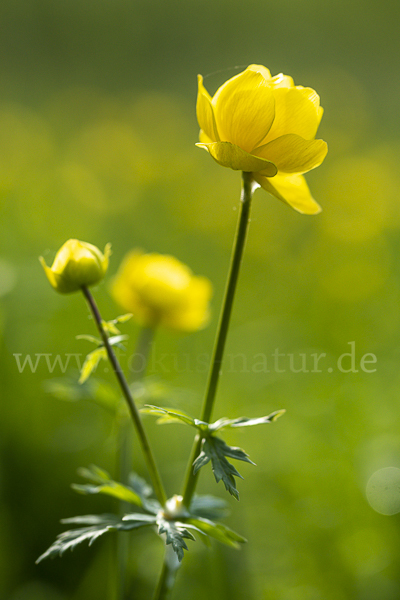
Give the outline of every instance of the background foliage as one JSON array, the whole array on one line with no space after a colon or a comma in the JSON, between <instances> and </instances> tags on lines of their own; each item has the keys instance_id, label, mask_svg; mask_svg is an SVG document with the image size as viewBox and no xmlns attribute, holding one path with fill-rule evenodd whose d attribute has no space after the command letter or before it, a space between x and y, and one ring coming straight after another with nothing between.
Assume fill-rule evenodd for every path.
<instances>
[{"instance_id":1,"label":"background foliage","mask_svg":"<svg viewBox=\"0 0 400 600\"><path fill-rule=\"evenodd\" d=\"M213 340L235 225L240 175L219 167L194 146L198 133L194 110L197 72L207 75L206 84L211 93L234 72L231 67L256 62L293 76L296 82L317 89L326 112L319 132L330 146L327 162L307 179L324 212L315 218L302 217L260 191L255 194L252 220L215 417L258 416L285 407L288 413L275 424L255 430L233 430L224 439L245 448L258 467L243 464L239 504L230 498L232 512L227 522L251 541L240 553L216 545L211 552L200 543L191 543L173 597L287 600L393 600L399 598L399 515L384 516L373 511L364 494L370 475L385 467L400 467L400 410L398 401L400 249L399 158L399 4L393 1L272 1L126 0L3 0L0 5L0 386L0 597L6 600L74 600L112 597L111 558L113 538L99 540L90 550L80 547L63 559L33 564L61 530L60 517L115 510L113 499L77 496L69 487L78 467L95 463L115 473L115 417L88 397L65 402L59 365L50 373L43 357L34 372L18 370L14 354L31 355L84 354L91 349L74 334L95 332L81 296L59 297L50 288L36 257L43 253L48 263L65 240L74 236L100 246L112 241L114 252L109 273L114 274L123 255L132 247L172 254L212 280L215 288L213 321L205 331L188 336L158 333L149 372L168 382L152 381L155 392L170 394L164 403L197 415L206 378L205 361ZM174 424L159 430L152 417L145 417L172 494L180 490L192 432ZM138 532L134 537L133 574L136 598L149 598L164 550L156 536ZM277 373L272 353L294 354L294 368L301 369L300 354L327 353L320 372L292 372L286 355ZM108 295L106 281L95 294L106 319L121 314ZM336 360L350 349L353 341L358 372L341 373ZM102 363L98 370L104 403L112 402L112 378ZM224 494L209 470L201 475L200 491ZM365 352L377 355L376 372L366 373L358 367ZM137 331L130 322L124 326L131 338L123 362L128 367ZM268 357L269 373L255 371L255 354ZM146 474L140 455L136 459L138 473ZM78 371L68 367L66 375L74 382Z\"/></svg>"}]
</instances>

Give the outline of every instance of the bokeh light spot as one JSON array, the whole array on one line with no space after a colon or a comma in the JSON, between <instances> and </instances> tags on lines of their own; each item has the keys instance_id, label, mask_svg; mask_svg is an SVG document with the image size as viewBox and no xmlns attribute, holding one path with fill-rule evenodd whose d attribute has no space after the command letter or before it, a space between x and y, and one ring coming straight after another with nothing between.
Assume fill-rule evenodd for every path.
<instances>
[{"instance_id":1,"label":"bokeh light spot","mask_svg":"<svg viewBox=\"0 0 400 600\"><path fill-rule=\"evenodd\" d=\"M370 478L366 487L366 493L367 499L372 508L377 512L384 515L393 515L400 512L400 469L393 467L386 467L375 472Z\"/></svg>"}]
</instances>

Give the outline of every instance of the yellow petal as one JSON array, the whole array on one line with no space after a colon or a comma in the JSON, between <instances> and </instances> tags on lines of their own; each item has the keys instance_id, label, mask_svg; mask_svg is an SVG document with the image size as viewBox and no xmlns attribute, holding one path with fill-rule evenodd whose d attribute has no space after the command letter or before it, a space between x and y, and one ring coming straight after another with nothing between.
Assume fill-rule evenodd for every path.
<instances>
[{"instance_id":1,"label":"yellow petal","mask_svg":"<svg viewBox=\"0 0 400 600\"><path fill-rule=\"evenodd\" d=\"M318 94L312 89L299 86L291 88L281 87L274 88L275 106L275 120L263 143L265 143L283 135L291 133L296 134L306 139L314 139L324 110L320 107L320 100Z\"/></svg>"},{"instance_id":2,"label":"yellow petal","mask_svg":"<svg viewBox=\"0 0 400 600\"><path fill-rule=\"evenodd\" d=\"M278 175L272 178L267 178L255 173L254 178L265 190L293 208L297 211L304 214L318 214L322 209L312 197L304 177L298 174L290 175Z\"/></svg>"},{"instance_id":3,"label":"yellow petal","mask_svg":"<svg viewBox=\"0 0 400 600\"><path fill-rule=\"evenodd\" d=\"M266 80L270 82L271 78L270 70L262 65L252 64L247 67L247 70L249 70L257 72L262 74L265 80Z\"/></svg>"},{"instance_id":4,"label":"yellow petal","mask_svg":"<svg viewBox=\"0 0 400 600\"><path fill-rule=\"evenodd\" d=\"M277 88L290 88L294 87L294 82L292 78L293 77L291 77L281 73L271 78L270 82L269 82L272 87Z\"/></svg>"},{"instance_id":5,"label":"yellow petal","mask_svg":"<svg viewBox=\"0 0 400 600\"><path fill-rule=\"evenodd\" d=\"M230 142L238 146L247 152L251 152L266 136L271 127L275 115L274 106L275 102L273 92L263 74L257 71L249 69L225 82L218 90L212 100L217 127L221 140Z\"/></svg>"},{"instance_id":6,"label":"yellow petal","mask_svg":"<svg viewBox=\"0 0 400 600\"><path fill-rule=\"evenodd\" d=\"M304 173L320 165L323 161L327 153L327 144L322 140L307 140L295 134L286 134L258 148L252 153L274 163L277 167L279 172L288 173ZM268 175L264 171L263 175Z\"/></svg>"},{"instance_id":7,"label":"yellow petal","mask_svg":"<svg viewBox=\"0 0 400 600\"><path fill-rule=\"evenodd\" d=\"M209 302L212 295L212 286L209 280L204 277L193 277L186 291L185 303L175 311L171 311L168 315L166 313L162 324L171 329L186 332L195 331L207 325L210 316L209 307Z\"/></svg>"},{"instance_id":8,"label":"yellow petal","mask_svg":"<svg viewBox=\"0 0 400 600\"><path fill-rule=\"evenodd\" d=\"M203 130L200 130L199 134L199 138L200 142L204 144L213 143L213 140L208 137Z\"/></svg>"},{"instance_id":9,"label":"yellow petal","mask_svg":"<svg viewBox=\"0 0 400 600\"><path fill-rule=\"evenodd\" d=\"M197 143L196 145L207 150L217 163L222 166L237 170L252 172L262 171L266 175L270 177L274 176L277 172L276 166L271 162L261 157L254 156L246 152L239 147L228 142L217 142L213 143Z\"/></svg>"},{"instance_id":10,"label":"yellow petal","mask_svg":"<svg viewBox=\"0 0 400 600\"><path fill-rule=\"evenodd\" d=\"M198 92L196 109L198 122L200 127L206 135L212 141L218 141L220 140L217 129L212 104L211 97L203 85L203 77L198 74Z\"/></svg>"},{"instance_id":11,"label":"yellow petal","mask_svg":"<svg viewBox=\"0 0 400 600\"><path fill-rule=\"evenodd\" d=\"M124 309L129 310L140 325L151 327L163 326L180 331L193 331L205 325L208 320L209 310L208 304L212 293L212 286L208 279L194 276L188 267L172 256L155 254L144 254L140 251L132 251L124 259L117 274L112 283L111 293L114 298Z\"/></svg>"}]
</instances>

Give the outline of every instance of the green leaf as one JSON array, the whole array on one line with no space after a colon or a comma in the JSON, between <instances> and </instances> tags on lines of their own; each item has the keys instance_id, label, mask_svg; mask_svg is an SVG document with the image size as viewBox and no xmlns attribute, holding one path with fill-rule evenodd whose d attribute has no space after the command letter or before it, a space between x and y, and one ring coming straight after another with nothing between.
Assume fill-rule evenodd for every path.
<instances>
[{"instance_id":1,"label":"green leaf","mask_svg":"<svg viewBox=\"0 0 400 600\"><path fill-rule=\"evenodd\" d=\"M195 426L202 432L207 433L209 432L209 424L203 421L196 419L194 419Z\"/></svg>"},{"instance_id":2,"label":"green leaf","mask_svg":"<svg viewBox=\"0 0 400 600\"><path fill-rule=\"evenodd\" d=\"M157 406L146 404L145 408L141 409L143 413L161 415L157 422L161 424L165 423L182 422L191 426L195 427L204 433L212 433L216 431L228 428L242 427L268 423L273 422L283 414L285 410L276 411L267 416L259 418L251 418L243 417L232 419L222 418L211 424L205 422L191 417L183 412L176 409L168 409Z\"/></svg>"},{"instance_id":3,"label":"green leaf","mask_svg":"<svg viewBox=\"0 0 400 600\"><path fill-rule=\"evenodd\" d=\"M194 471L195 475L198 470L211 461L212 469L217 483L222 480L227 491L239 501L239 494L236 488L235 477L243 478L233 465L228 462L227 457L254 464L243 450L237 447L228 446L223 440L214 436L209 436L203 439L202 446L202 450L200 454L193 463Z\"/></svg>"},{"instance_id":4,"label":"green leaf","mask_svg":"<svg viewBox=\"0 0 400 600\"><path fill-rule=\"evenodd\" d=\"M194 537L182 523L161 518L159 518L157 522L158 526L158 535L166 534L166 543L167 545L171 544L173 549L175 552L180 563L182 561L184 554L184 550L189 550L184 540L185 539L190 539L195 541Z\"/></svg>"},{"instance_id":5,"label":"green leaf","mask_svg":"<svg viewBox=\"0 0 400 600\"><path fill-rule=\"evenodd\" d=\"M175 410L171 410L152 405L146 404L144 408L140 411L148 414L152 414L161 415L157 422L158 423L163 423L182 422L191 426L196 427L195 420L181 411Z\"/></svg>"},{"instance_id":6,"label":"green leaf","mask_svg":"<svg viewBox=\"0 0 400 600\"><path fill-rule=\"evenodd\" d=\"M209 431L215 431L230 428L251 426L261 424L270 423L275 421L286 412L284 409L283 410L279 410L272 413L270 415L258 418L252 418L242 417L234 419L221 418L214 423L209 425Z\"/></svg>"},{"instance_id":7,"label":"green leaf","mask_svg":"<svg viewBox=\"0 0 400 600\"><path fill-rule=\"evenodd\" d=\"M147 498L151 496L153 492L152 488L147 482L147 481L134 472L129 473L129 487L133 489L141 498Z\"/></svg>"},{"instance_id":8,"label":"green leaf","mask_svg":"<svg viewBox=\"0 0 400 600\"><path fill-rule=\"evenodd\" d=\"M205 518L210 520L219 519L225 517L229 513L226 501L224 499L210 495L197 495L192 498L189 511L192 516Z\"/></svg>"},{"instance_id":9,"label":"green leaf","mask_svg":"<svg viewBox=\"0 0 400 600\"><path fill-rule=\"evenodd\" d=\"M143 507L144 506L143 499L134 489L112 480L108 473L95 466L91 466L91 469L81 469L78 471L81 476L92 482L92 484L87 484L83 485L79 484L72 484L72 488L76 491L85 495L92 494L103 494L108 495L123 501Z\"/></svg>"},{"instance_id":10,"label":"green leaf","mask_svg":"<svg viewBox=\"0 0 400 600\"><path fill-rule=\"evenodd\" d=\"M129 313L120 316L112 320L108 321L102 321L102 325L104 330L108 333L112 335L118 335L120 332L116 326L117 323L124 323L131 319L133 315Z\"/></svg>"},{"instance_id":11,"label":"green leaf","mask_svg":"<svg viewBox=\"0 0 400 600\"><path fill-rule=\"evenodd\" d=\"M79 383L82 384L89 378L91 374L96 368L101 359L107 360L107 356L106 351L104 347L100 347L95 350L87 355L81 370L81 374L79 379Z\"/></svg>"},{"instance_id":12,"label":"green leaf","mask_svg":"<svg viewBox=\"0 0 400 600\"><path fill-rule=\"evenodd\" d=\"M48 550L37 559L36 564L47 558L52 558L55 556L62 556L67 549L73 550L79 544L87 540L90 546L100 536L110 531L123 530L127 531L135 528L150 525L156 520L153 517L151 521L142 519L146 515L138 515L136 520L132 519L128 522L124 522L121 518L111 514L105 514L101 515L90 515L75 517L63 520L62 523L73 523L86 525L86 527L67 531L60 534Z\"/></svg>"},{"instance_id":13,"label":"green leaf","mask_svg":"<svg viewBox=\"0 0 400 600\"><path fill-rule=\"evenodd\" d=\"M216 539L220 542L235 548L239 548L239 544L247 542L247 540L243 537L226 526L220 523L216 523L208 519L198 517L200 518L192 518L185 520L185 524L192 525L205 534Z\"/></svg>"},{"instance_id":14,"label":"green leaf","mask_svg":"<svg viewBox=\"0 0 400 600\"><path fill-rule=\"evenodd\" d=\"M81 334L83 335L77 335L76 338L77 340L83 339L95 344L98 346L101 346L102 344L102 340L91 335Z\"/></svg>"},{"instance_id":15,"label":"green leaf","mask_svg":"<svg viewBox=\"0 0 400 600\"><path fill-rule=\"evenodd\" d=\"M111 337L110 337L109 336L108 341L111 346L117 346L121 348L123 350L125 350L125 347L120 343L130 338L126 335L116 335Z\"/></svg>"},{"instance_id":16,"label":"green leaf","mask_svg":"<svg viewBox=\"0 0 400 600\"><path fill-rule=\"evenodd\" d=\"M132 514L127 514L122 517L122 521L130 525L129 528L137 527L141 526L140 523L147 524L152 524L156 523L157 519L155 515L150 515L138 513L130 513Z\"/></svg>"},{"instance_id":17,"label":"green leaf","mask_svg":"<svg viewBox=\"0 0 400 600\"><path fill-rule=\"evenodd\" d=\"M72 484L72 488L76 491L85 495L96 494L103 494L111 496L120 500L128 502L142 507L141 499L131 490L121 484L112 481L109 485L105 484L97 486L90 484Z\"/></svg>"},{"instance_id":18,"label":"green leaf","mask_svg":"<svg viewBox=\"0 0 400 600\"><path fill-rule=\"evenodd\" d=\"M95 465L90 465L89 468L82 467L78 469L78 474L83 478L87 479L93 483L102 483L111 481L111 476L106 471Z\"/></svg>"},{"instance_id":19,"label":"green leaf","mask_svg":"<svg viewBox=\"0 0 400 600\"><path fill-rule=\"evenodd\" d=\"M150 497L153 493L153 489L145 480L132 471L129 475L129 487L133 489L141 499L143 508L151 513L156 514L160 511L162 507L160 503L155 499Z\"/></svg>"},{"instance_id":20,"label":"green leaf","mask_svg":"<svg viewBox=\"0 0 400 600\"><path fill-rule=\"evenodd\" d=\"M44 381L43 386L46 392L51 394L59 400L74 402L82 400L90 401L95 403L114 414L118 408L120 400L120 396L116 393L115 388L104 381L92 378L82 384L78 384L76 376L74 374L67 376Z\"/></svg>"},{"instance_id":21,"label":"green leaf","mask_svg":"<svg viewBox=\"0 0 400 600\"><path fill-rule=\"evenodd\" d=\"M104 519L107 519L116 524L116 528L122 530L130 530L139 527L143 524L153 524L156 520L155 516L138 513L132 513L121 517L113 514L97 515L91 515L79 516L63 519L60 522L64 524L77 524L94 525L103 523Z\"/></svg>"},{"instance_id":22,"label":"green leaf","mask_svg":"<svg viewBox=\"0 0 400 600\"><path fill-rule=\"evenodd\" d=\"M133 314L131 313L126 313L126 314L118 316L114 321L116 323L124 323L130 320L133 316Z\"/></svg>"},{"instance_id":23,"label":"green leaf","mask_svg":"<svg viewBox=\"0 0 400 600\"><path fill-rule=\"evenodd\" d=\"M107 321L102 321L102 326L105 331L109 334L113 335L117 335L121 333L120 332L119 330L115 325L115 321L111 321L105 322Z\"/></svg>"}]
</instances>

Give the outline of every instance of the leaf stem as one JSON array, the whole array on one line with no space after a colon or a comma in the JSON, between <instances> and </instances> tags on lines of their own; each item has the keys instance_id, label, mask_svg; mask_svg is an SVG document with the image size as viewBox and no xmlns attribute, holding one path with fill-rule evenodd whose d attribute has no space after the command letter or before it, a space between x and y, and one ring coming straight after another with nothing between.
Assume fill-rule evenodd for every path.
<instances>
[{"instance_id":1,"label":"leaf stem","mask_svg":"<svg viewBox=\"0 0 400 600\"><path fill-rule=\"evenodd\" d=\"M223 356L237 283L247 234L252 196L257 184L253 180L251 173L243 172L241 200L241 205L235 239L233 246L227 283L216 336L211 366L200 420L210 422L221 370ZM197 485L198 473L193 475L193 462L201 452L202 435L197 435L194 442L193 449L187 471L182 503L188 508Z\"/></svg>"},{"instance_id":2,"label":"leaf stem","mask_svg":"<svg viewBox=\"0 0 400 600\"><path fill-rule=\"evenodd\" d=\"M134 401L128 384L118 360L111 346L107 335L102 325L103 321L100 314L94 299L88 288L83 287L82 290L91 310L109 359L129 409L139 440L149 472L157 499L164 506L167 498L155 461L146 433L143 426L139 412Z\"/></svg>"}]
</instances>

